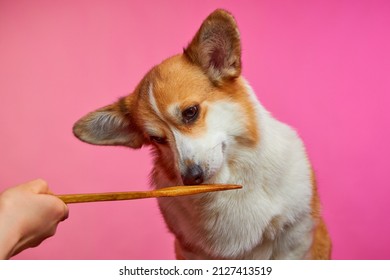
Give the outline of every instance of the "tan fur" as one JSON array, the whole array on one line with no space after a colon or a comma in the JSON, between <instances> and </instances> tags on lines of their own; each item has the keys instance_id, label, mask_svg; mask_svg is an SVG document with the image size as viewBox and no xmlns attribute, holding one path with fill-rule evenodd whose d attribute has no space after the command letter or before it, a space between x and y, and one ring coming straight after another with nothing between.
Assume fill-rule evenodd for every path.
<instances>
[{"instance_id":1,"label":"tan fur","mask_svg":"<svg viewBox=\"0 0 390 280\"><path fill-rule=\"evenodd\" d=\"M313 193L311 205L312 211L312 216L316 224L313 235L313 243L310 252L310 256L307 256L311 259L322 260L331 259L331 255L332 247L331 240L326 226L321 215L321 206L316 183L315 176L314 172L312 170L312 183Z\"/></svg>"}]
</instances>

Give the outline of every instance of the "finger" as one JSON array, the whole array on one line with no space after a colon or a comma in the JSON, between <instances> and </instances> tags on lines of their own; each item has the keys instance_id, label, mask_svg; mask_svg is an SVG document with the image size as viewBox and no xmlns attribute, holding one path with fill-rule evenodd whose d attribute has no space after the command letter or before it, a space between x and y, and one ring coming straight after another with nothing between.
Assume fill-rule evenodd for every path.
<instances>
[{"instance_id":1,"label":"finger","mask_svg":"<svg viewBox=\"0 0 390 280\"><path fill-rule=\"evenodd\" d=\"M61 220L59 221L63 221L67 219L68 219L69 215L69 210L68 206L64 203L63 204L63 210L64 208L63 213L63 215Z\"/></svg>"},{"instance_id":2,"label":"finger","mask_svg":"<svg viewBox=\"0 0 390 280\"><path fill-rule=\"evenodd\" d=\"M19 186L23 187L21 188L27 189L37 194L45 194L49 192L50 191L48 185L46 181L42 179L37 179L28 182Z\"/></svg>"},{"instance_id":3,"label":"finger","mask_svg":"<svg viewBox=\"0 0 390 280\"><path fill-rule=\"evenodd\" d=\"M54 195L50 195L51 197L55 198L56 203L56 207L58 214L59 220L60 222L66 220L69 216L69 209L67 205L60 199Z\"/></svg>"}]
</instances>

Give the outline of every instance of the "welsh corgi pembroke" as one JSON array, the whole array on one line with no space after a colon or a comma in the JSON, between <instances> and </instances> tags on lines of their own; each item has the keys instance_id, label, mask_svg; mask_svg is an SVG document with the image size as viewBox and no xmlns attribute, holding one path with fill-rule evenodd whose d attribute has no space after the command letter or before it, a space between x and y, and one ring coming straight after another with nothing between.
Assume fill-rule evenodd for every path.
<instances>
[{"instance_id":1,"label":"welsh corgi pembroke","mask_svg":"<svg viewBox=\"0 0 390 280\"><path fill-rule=\"evenodd\" d=\"M175 235L175 250L177 259L330 259L331 242L320 212L320 204L313 171L301 140L293 129L277 120L260 104L248 82L241 75L241 44L239 31L234 17L228 11L217 9L206 18L192 40L182 53L169 58L152 68L144 77L131 94L110 105L98 109L81 118L73 127L74 136L87 143L99 145L121 145L136 149L146 144L152 148L154 157L154 166L150 176L154 189L177 185L222 184L233 184L242 185L243 189L221 192L216 192L176 198L161 198L157 200L168 229Z\"/></svg>"}]
</instances>

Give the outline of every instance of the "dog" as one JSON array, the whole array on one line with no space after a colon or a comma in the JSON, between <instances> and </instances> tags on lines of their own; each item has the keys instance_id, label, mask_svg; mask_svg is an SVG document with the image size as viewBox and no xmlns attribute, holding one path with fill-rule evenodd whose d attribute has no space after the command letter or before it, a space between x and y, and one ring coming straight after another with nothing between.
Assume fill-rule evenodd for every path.
<instances>
[{"instance_id":1,"label":"dog","mask_svg":"<svg viewBox=\"0 0 390 280\"><path fill-rule=\"evenodd\" d=\"M313 171L303 144L295 130L277 120L261 105L249 84L241 75L241 45L240 34L234 17L227 11L218 8L206 18L192 40L182 53L169 58L152 68L144 77L131 94L110 105L101 108L88 114L75 123L73 130L76 137L85 142L97 145L119 145L137 149L144 145L152 146L154 158L154 166L151 175L152 184L156 189L176 185L220 184L241 184L243 189L189 196L178 198L158 198L159 207L169 230L175 235L175 250L177 259L329 259L331 255L331 241L320 211L320 203Z\"/></svg>"}]
</instances>

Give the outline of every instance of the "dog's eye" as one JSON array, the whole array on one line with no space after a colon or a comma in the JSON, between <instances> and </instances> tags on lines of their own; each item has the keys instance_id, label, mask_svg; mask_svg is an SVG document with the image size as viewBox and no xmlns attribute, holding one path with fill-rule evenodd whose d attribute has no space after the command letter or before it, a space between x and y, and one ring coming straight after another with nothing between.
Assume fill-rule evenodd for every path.
<instances>
[{"instance_id":1,"label":"dog's eye","mask_svg":"<svg viewBox=\"0 0 390 280\"><path fill-rule=\"evenodd\" d=\"M195 121L198 115L199 111L199 107L198 105L194 105L194 106L189 107L182 112L182 114L183 122L187 124L192 122Z\"/></svg>"},{"instance_id":2,"label":"dog's eye","mask_svg":"<svg viewBox=\"0 0 390 280\"><path fill-rule=\"evenodd\" d=\"M165 144L166 142L166 138L162 137L154 136L150 136L150 140L156 143L161 144Z\"/></svg>"}]
</instances>

